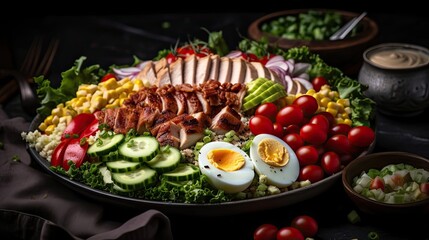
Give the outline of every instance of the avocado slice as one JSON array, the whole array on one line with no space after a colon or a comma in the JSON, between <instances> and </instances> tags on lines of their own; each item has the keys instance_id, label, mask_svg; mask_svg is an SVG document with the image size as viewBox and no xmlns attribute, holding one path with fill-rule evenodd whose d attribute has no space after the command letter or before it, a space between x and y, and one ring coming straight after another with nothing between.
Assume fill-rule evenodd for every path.
<instances>
[{"instance_id":1,"label":"avocado slice","mask_svg":"<svg viewBox=\"0 0 429 240\"><path fill-rule=\"evenodd\" d=\"M261 102L275 94L279 92L284 92L284 87L281 85L277 83L275 83L257 95L256 94L250 99L244 102L243 106L242 107L244 111L246 111L260 104Z\"/></svg>"}]
</instances>

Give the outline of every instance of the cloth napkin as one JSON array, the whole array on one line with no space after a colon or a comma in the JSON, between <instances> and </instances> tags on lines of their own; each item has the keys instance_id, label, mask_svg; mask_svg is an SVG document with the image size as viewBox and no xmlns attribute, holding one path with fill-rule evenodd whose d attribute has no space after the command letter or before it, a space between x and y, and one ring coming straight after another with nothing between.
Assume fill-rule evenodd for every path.
<instances>
[{"instance_id":1,"label":"cloth napkin","mask_svg":"<svg viewBox=\"0 0 429 240\"><path fill-rule=\"evenodd\" d=\"M25 141L21 137L21 132L28 131L30 123L21 117L9 118L0 105L0 140L3 144L3 149L0 150L0 235L2 239L88 239L93 240L104 239L173 239L171 230L170 221L162 212L152 209L142 212L136 212L130 217L119 216L104 205L87 199L56 181L54 177L37 169L32 163L30 155L26 151Z\"/></svg>"}]
</instances>

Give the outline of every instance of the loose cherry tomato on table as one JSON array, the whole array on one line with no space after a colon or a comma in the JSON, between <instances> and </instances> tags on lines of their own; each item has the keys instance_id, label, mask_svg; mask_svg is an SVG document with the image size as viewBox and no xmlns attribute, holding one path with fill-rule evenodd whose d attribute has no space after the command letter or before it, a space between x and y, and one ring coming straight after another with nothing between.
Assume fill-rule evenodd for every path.
<instances>
[{"instance_id":1,"label":"loose cherry tomato on table","mask_svg":"<svg viewBox=\"0 0 429 240\"><path fill-rule=\"evenodd\" d=\"M309 95L302 95L294 100L292 104L293 105L295 105L301 108L303 112L304 116L310 116L314 114L317 110L319 106L317 101L313 96Z\"/></svg>"},{"instance_id":2,"label":"loose cherry tomato on table","mask_svg":"<svg viewBox=\"0 0 429 240\"><path fill-rule=\"evenodd\" d=\"M337 153L330 151L325 153L324 153L321 158L321 165L326 174L330 174L329 175L339 172L341 169L341 163L339 155Z\"/></svg>"},{"instance_id":3,"label":"loose cherry tomato on table","mask_svg":"<svg viewBox=\"0 0 429 240\"><path fill-rule=\"evenodd\" d=\"M371 180L369 189L380 189L384 191L385 185L384 181L381 177L377 176L375 178Z\"/></svg>"},{"instance_id":4,"label":"loose cherry tomato on table","mask_svg":"<svg viewBox=\"0 0 429 240\"><path fill-rule=\"evenodd\" d=\"M297 228L291 227L284 227L280 229L279 229L277 233L277 240L304 240L304 236L303 235Z\"/></svg>"},{"instance_id":5,"label":"loose cherry tomato on table","mask_svg":"<svg viewBox=\"0 0 429 240\"><path fill-rule=\"evenodd\" d=\"M115 74L111 73L108 73L104 75L100 81L100 82L104 82L112 78L115 78L113 79L117 80L117 76L116 78Z\"/></svg>"},{"instance_id":6,"label":"loose cherry tomato on table","mask_svg":"<svg viewBox=\"0 0 429 240\"><path fill-rule=\"evenodd\" d=\"M322 168L318 165L308 165L302 168L301 168L299 176L299 181L303 181L308 180L312 183L318 182L324 178L324 172Z\"/></svg>"},{"instance_id":7,"label":"loose cherry tomato on table","mask_svg":"<svg viewBox=\"0 0 429 240\"><path fill-rule=\"evenodd\" d=\"M356 126L358 127L354 127L349 131L348 136L349 143L355 146L362 147L367 147L373 142L375 138L375 134L373 130L369 127L365 126Z\"/></svg>"},{"instance_id":8,"label":"loose cherry tomato on table","mask_svg":"<svg viewBox=\"0 0 429 240\"><path fill-rule=\"evenodd\" d=\"M297 125L301 124L304 118L304 115L302 110L299 106L293 105L289 105L279 110L276 116L276 122L280 123L282 126L286 127L293 124Z\"/></svg>"},{"instance_id":9,"label":"loose cherry tomato on table","mask_svg":"<svg viewBox=\"0 0 429 240\"><path fill-rule=\"evenodd\" d=\"M273 103L265 103L260 105L256 108L254 116L255 115L262 115L269 118L272 122L275 122L276 120L276 116L278 111L277 106Z\"/></svg>"},{"instance_id":10,"label":"loose cherry tomato on table","mask_svg":"<svg viewBox=\"0 0 429 240\"><path fill-rule=\"evenodd\" d=\"M256 115L252 117L251 117L249 121L249 127L251 132L255 135L266 133L267 134L273 134L274 136L274 129L273 124L270 119L262 115Z\"/></svg>"},{"instance_id":11,"label":"loose cherry tomato on table","mask_svg":"<svg viewBox=\"0 0 429 240\"><path fill-rule=\"evenodd\" d=\"M312 217L307 215L301 215L294 218L291 223L291 226L297 229L301 232L304 237L313 237L317 234L318 228L318 224L316 220Z\"/></svg>"},{"instance_id":12,"label":"loose cherry tomato on table","mask_svg":"<svg viewBox=\"0 0 429 240\"><path fill-rule=\"evenodd\" d=\"M277 233L278 229L275 225L271 224L263 224L256 228L255 232L254 230L253 239L255 240L276 240Z\"/></svg>"},{"instance_id":13,"label":"loose cherry tomato on table","mask_svg":"<svg viewBox=\"0 0 429 240\"><path fill-rule=\"evenodd\" d=\"M323 85L327 85L328 83L328 82L325 77L321 76L316 76L318 77L313 78L311 81L312 84L314 89L316 92L320 91L320 90Z\"/></svg>"}]
</instances>

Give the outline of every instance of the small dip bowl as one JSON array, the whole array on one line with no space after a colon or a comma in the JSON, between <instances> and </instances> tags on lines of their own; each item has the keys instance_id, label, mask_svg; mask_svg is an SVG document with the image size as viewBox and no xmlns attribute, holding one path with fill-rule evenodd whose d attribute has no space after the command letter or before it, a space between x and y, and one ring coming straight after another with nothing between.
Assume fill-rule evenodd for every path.
<instances>
[{"instance_id":1,"label":"small dip bowl","mask_svg":"<svg viewBox=\"0 0 429 240\"><path fill-rule=\"evenodd\" d=\"M358 81L369 88L363 93L376 102L378 110L382 113L395 116L415 116L423 112L429 105L429 49L420 46L402 43L384 43L372 47L366 50L363 54L364 62L358 74Z\"/></svg>"}]
</instances>

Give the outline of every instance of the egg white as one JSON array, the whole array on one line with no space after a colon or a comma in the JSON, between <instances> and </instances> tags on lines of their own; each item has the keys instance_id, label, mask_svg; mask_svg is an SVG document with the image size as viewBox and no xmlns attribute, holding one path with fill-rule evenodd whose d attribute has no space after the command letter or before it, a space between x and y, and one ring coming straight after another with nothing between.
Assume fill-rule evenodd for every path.
<instances>
[{"instance_id":1,"label":"egg white","mask_svg":"<svg viewBox=\"0 0 429 240\"><path fill-rule=\"evenodd\" d=\"M246 153L236 146L226 142L211 142L204 145L200 150L198 161L199 167L202 173L207 176L210 184L216 188L224 191L227 193L235 193L240 192L244 190L249 187L253 179L255 174L254 170L254 166L248 155ZM228 172L217 168L210 163L207 158L207 154L214 149L220 149L220 148L232 150L240 154L244 157L245 163L239 170Z\"/></svg>"},{"instance_id":2,"label":"egg white","mask_svg":"<svg viewBox=\"0 0 429 240\"><path fill-rule=\"evenodd\" d=\"M267 178L268 184L274 185L281 188L286 187L290 185L296 181L299 175L299 162L295 153L291 147L281 139L273 135L267 134L259 134L253 139L252 144L250 148L250 157L254 165L255 171L260 175L265 175ZM284 166L280 167L272 166L264 162L260 157L258 153L258 146L261 140L265 139L269 138L277 140L280 143L286 148L289 154L289 159L288 163Z\"/></svg>"}]
</instances>

